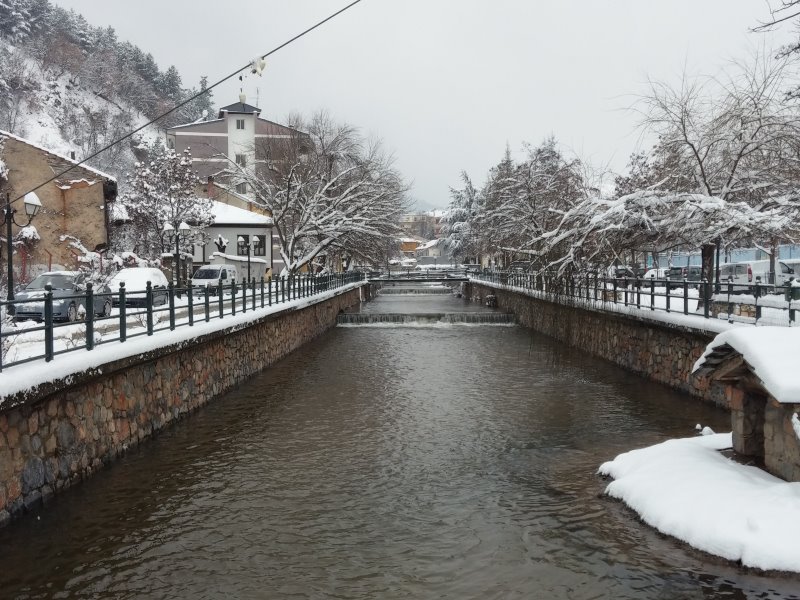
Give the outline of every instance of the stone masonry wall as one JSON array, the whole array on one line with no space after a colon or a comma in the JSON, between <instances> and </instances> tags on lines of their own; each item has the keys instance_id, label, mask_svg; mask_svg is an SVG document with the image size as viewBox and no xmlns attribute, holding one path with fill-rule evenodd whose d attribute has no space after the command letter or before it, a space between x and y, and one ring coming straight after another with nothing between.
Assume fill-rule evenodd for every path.
<instances>
[{"instance_id":1,"label":"stone masonry wall","mask_svg":"<svg viewBox=\"0 0 800 600\"><path fill-rule=\"evenodd\" d=\"M499 309L515 314L520 324L615 363L628 370L715 404L728 407L724 389L721 385L711 383L708 378L691 376L691 369L713 337L713 333L669 325L628 316L589 310L536 298L520 293L471 282L465 291L467 297L482 303L489 294L495 295Z\"/></svg>"},{"instance_id":2,"label":"stone masonry wall","mask_svg":"<svg viewBox=\"0 0 800 600\"><path fill-rule=\"evenodd\" d=\"M764 455L765 465L768 471L788 481L800 482L800 434L794 429L793 418L800 410L800 404L782 404L769 396L764 409Z\"/></svg>"},{"instance_id":3,"label":"stone masonry wall","mask_svg":"<svg viewBox=\"0 0 800 600\"><path fill-rule=\"evenodd\" d=\"M146 354L103 365L101 369L72 376L70 384L56 382L30 398L22 394L4 400L4 408L0 413L0 527L14 516L36 507L44 500L76 483L130 448L285 356L334 325L339 311L359 302L361 290L355 289L303 309L288 309L261 319L245 328L225 330L199 338L195 344L161 348Z\"/></svg>"}]
</instances>

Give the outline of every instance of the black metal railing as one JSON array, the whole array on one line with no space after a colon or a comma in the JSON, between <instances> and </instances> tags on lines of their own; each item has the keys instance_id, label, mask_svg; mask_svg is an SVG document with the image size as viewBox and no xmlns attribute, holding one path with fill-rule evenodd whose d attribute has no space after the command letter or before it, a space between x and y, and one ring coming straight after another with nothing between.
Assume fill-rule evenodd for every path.
<instances>
[{"instance_id":1,"label":"black metal railing","mask_svg":"<svg viewBox=\"0 0 800 600\"><path fill-rule=\"evenodd\" d=\"M0 301L0 369L38 360L52 361L57 355L80 350L92 351L99 345L115 342L123 343L132 338L156 335L163 331L172 331L179 327L193 327L198 321L208 323L213 319L250 312L319 294L364 280L364 273L350 272L325 275L297 275L279 278L223 283L220 279L213 293L210 287L155 287L148 281L145 289L128 290L123 282L117 292L106 291L98 292L88 283L84 292L68 293L58 290L56 294L49 283L37 298L11 301Z\"/></svg>"},{"instance_id":2,"label":"black metal railing","mask_svg":"<svg viewBox=\"0 0 800 600\"><path fill-rule=\"evenodd\" d=\"M759 325L773 325L794 326L796 309L800 309L800 288L791 280L784 285L764 284L758 278L752 283L736 283L728 281L717 284L702 281L665 279L609 278L594 274L572 276L496 271L482 271L469 274L474 280L552 296L557 301L569 299L582 302L601 309L608 305L619 305L637 309L721 319Z\"/></svg>"}]
</instances>

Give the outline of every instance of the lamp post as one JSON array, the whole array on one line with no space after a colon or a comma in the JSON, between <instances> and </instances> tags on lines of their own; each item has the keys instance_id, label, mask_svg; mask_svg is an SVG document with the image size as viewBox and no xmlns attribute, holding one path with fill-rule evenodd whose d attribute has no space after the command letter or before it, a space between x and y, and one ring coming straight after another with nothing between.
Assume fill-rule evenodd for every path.
<instances>
[{"instance_id":1,"label":"lamp post","mask_svg":"<svg viewBox=\"0 0 800 600\"><path fill-rule=\"evenodd\" d=\"M253 241L248 241L242 236L238 236L237 240L239 244L246 247L247 255L247 282L249 283L251 280L251 249L255 247L260 246L260 241L258 237L253 235Z\"/></svg>"},{"instance_id":2,"label":"lamp post","mask_svg":"<svg viewBox=\"0 0 800 600\"><path fill-rule=\"evenodd\" d=\"M3 211L4 223L6 227L7 271L7 300L14 301L13 263L13 241L12 224L21 227L28 227L42 206L41 202L38 197L34 192L29 192L24 196L23 201L28 222L23 225L16 222L13 215L17 212L11 205L9 192L6 195L6 204Z\"/></svg>"},{"instance_id":3,"label":"lamp post","mask_svg":"<svg viewBox=\"0 0 800 600\"><path fill-rule=\"evenodd\" d=\"M180 238L182 234L186 235L191 229L189 225L183 222L173 224L168 222L164 224L163 232L169 235L174 235L175 241L175 250L173 264L173 279L174 279L178 297L181 298L180 289L181 285L180 270Z\"/></svg>"}]
</instances>

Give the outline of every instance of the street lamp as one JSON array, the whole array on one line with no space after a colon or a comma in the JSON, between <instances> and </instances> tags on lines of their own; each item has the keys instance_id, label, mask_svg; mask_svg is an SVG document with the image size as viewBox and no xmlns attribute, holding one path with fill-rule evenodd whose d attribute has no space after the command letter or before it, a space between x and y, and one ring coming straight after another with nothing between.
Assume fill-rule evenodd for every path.
<instances>
[{"instance_id":1,"label":"street lamp","mask_svg":"<svg viewBox=\"0 0 800 600\"><path fill-rule=\"evenodd\" d=\"M192 230L191 228L187 223L183 222L173 224L166 221L163 228L163 232L169 235L174 235L175 241L175 250L173 264L173 277L178 296L180 298L180 289L181 285L180 274L180 238L182 234L185 235Z\"/></svg>"},{"instance_id":2,"label":"street lamp","mask_svg":"<svg viewBox=\"0 0 800 600\"><path fill-rule=\"evenodd\" d=\"M23 199L27 221L24 225L17 223L14 217L16 209L12 208L10 200L10 194L6 193L6 204L3 212L4 222L6 226L7 266L7 300L14 301L13 265L13 241L12 224L22 227L28 227L42 206L41 202L38 197L34 192L28 192Z\"/></svg>"},{"instance_id":3,"label":"street lamp","mask_svg":"<svg viewBox=\"0 0 800 600\"><path fill-rule=\"evenodd\" d=\"M247 254L247 282L249 283L251 280L251 248L255 247L260 246L260 240L257 236L253 236L253 240L249 242L242 236L238 236L237 240L240 246L246 246Z\"/></svg>"}]
</instances>

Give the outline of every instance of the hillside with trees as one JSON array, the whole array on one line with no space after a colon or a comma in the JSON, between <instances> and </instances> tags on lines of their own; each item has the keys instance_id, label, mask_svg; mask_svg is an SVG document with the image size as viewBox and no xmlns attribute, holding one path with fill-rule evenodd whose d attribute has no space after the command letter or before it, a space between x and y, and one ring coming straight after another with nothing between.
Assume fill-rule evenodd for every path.
<instances>
[{"instance_id":1,"label":"hillside with trees","mask_svg":"<svg viewBox=\"0 0 800 600\"><path fill-rule=\"evenodd\" d=\"M130 42L119 40L113 28L91 26L80 13L57 6L46 0L0 0L0 128L67 155L74 152L77 159L85 158L132 129L161 114L206 87L206 77L202 78L197 88L185 88L180 75L174 65L162 70L150 54ZM121 144L92 160L91 164L121 178L134 162L134 149L148 139L147 133L128 144ZM213 101L209 92L158 122L159 128L196 120L212 110ZM150 138L158 131L155 127L150 130Z\"/></svg>"}]
</instances>

